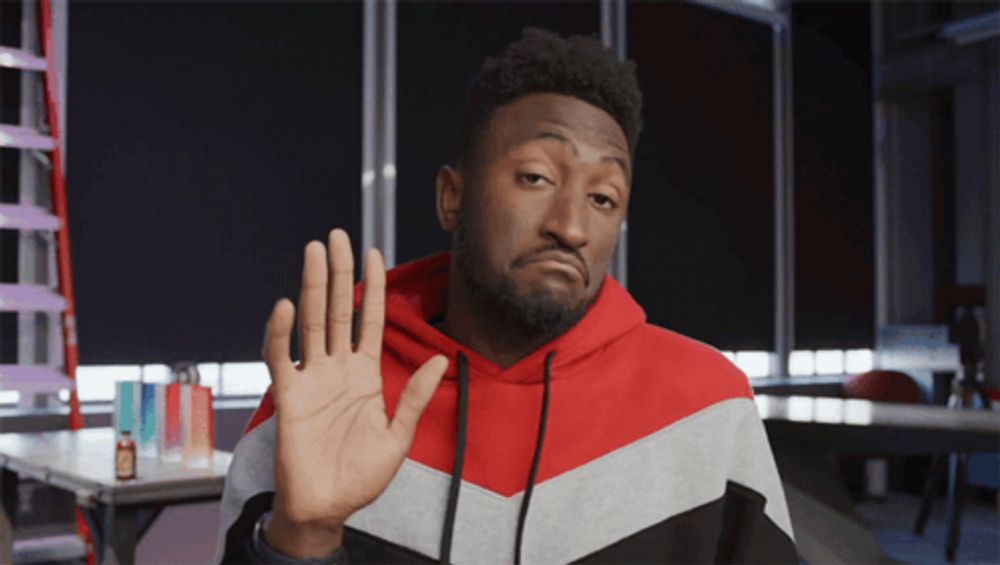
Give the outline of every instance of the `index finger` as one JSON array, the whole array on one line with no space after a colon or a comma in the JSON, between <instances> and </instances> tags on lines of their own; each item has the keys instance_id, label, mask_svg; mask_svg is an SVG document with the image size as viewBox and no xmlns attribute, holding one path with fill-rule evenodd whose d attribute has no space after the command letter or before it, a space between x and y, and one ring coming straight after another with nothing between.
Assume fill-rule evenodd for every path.
<instances>
[{"instance_id":1,"label":"index finger","mask_svg":"<svg viewBox=\"0 0 1000 565\"><path fill-rule=\"evenodd\" d=\"M275 305L265 327L265 336L262 354L275 388L275 392L279 394L287 384L288 375L294 367L290 357L290 347L291 335L295 320L295 307L290 300L281 299Z\"/></svg>"}]
</instances>

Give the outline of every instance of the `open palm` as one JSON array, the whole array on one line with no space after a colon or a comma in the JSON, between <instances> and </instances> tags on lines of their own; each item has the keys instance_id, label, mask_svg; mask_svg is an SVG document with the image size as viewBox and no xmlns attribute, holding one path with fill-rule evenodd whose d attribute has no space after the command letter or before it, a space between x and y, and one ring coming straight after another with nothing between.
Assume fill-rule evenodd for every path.
<instances>
[{"instance_id":1,"label":"open palm","mask_svg":"<svg viewBox=\"0 0 1000 565\"><path fill-rule=\"evenodd\" d=\"M394 417L388 419L382 395L381 354L385 312L385 268L379 251L368 251L364 266L364 288L359 339L355 350L352 345L354 262L347 233L336 229L329 235L329 253L321 242L311 242L306 248L298 323L303 364L296 368L289 355L290 339L295 320L295 307L287 298L278 301L268 322L263 354L272 378L277 430L275 457L275 511L291 522L339 529L352 513L370 503L383 492L399 468L410 447L418 420L447 368L447 358L435 355L414 373L403 392Z\"/></svg>"}]
</instances>

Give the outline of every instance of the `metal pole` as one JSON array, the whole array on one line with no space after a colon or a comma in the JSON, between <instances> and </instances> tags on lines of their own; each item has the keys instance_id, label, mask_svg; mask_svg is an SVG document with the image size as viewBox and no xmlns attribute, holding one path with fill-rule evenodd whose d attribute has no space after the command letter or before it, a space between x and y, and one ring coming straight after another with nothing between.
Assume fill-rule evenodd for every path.
<instances>
[{"instance_id":1,"label":"metal pole","mask_svg":"<svg viewBox=\"0 0 1000 565\"><path fill-rule=\"evenodd\" d=\"M614 48L620 60L626 60L626 0L601 0L600 8L601 18L601 37L604 45ZM627 215L622 223L617 243L611 262L610 273L625 289L628 285L627 276L628 267L627 254L628 232L628 220Z\"/></svg>"},{"instance_id":2,"label":"metal pole","mask_svg":"<svg viewBox=\"0 0 1000 565\"><path fill-rule=\"evenodd\" d=\"M984 193L987 211L985 251L986 336L985 383L991 387L1000 387L1000 40L994 39L984 46L984 67L981 75L982 93L981 97L985 156Z\"/></svg>"},{"instance_id":3,"label":"metal pole","mask_svg":"<svg viewBox=\"0 0 1000 565\"><path fill-rule=\"evenodd\" d=\"M361 252L374 247L382 251L387 268L395 265L395 193L396 169L395 165L396 93L396 6L395 0L366 0L364 6L362 144L362 229Z\"/></svg>"},{"instance_id":4,"label":"metal pole","mask_svg":"<svg viewBox=\"0 0 1000 565\"><path fill-rule=\"evenodd\" d=\"M380 125L382 162L378 170L381 174L381 201L380 218L382 225L380 243L387 267L395 266L396 232L396 71L396 0L386 0L382 2L383 10L382 42L383 48L381 53L383 86L381 93L382 120Z\"/></svg>"},{"instance_id":5,"label":"metal pole","mask_svg":"<svg viewBox=\"0 0 1000 565\"><path fill-rule=\"evenodd\" d=\"M376 246L376 181L375 169L377 158L376 144L377 128L377 92L376 87L377 71L377 18L378 2L374 0L365 0L363 12L363 54L362 141L361 193L361 227L362 231L361 250L369 249Z\"/></svg>"},{"instance_id":6,"label":"metal pole","mask_svg":"<svg viewBox=\"0 0 1000 565\"><path fill-rule=\"evenodd\" d=\"M871 5L872 84L873 116L873 131L874 231L875 245L874 285L875 289L874 304L875 337L890 321L890 284L889 239L890 220L889 216L888 155L889 145L887 104L882 100L881 87L883 59L882 4L881 0L874 0Z\"/></svg>"},{"instance_id":7,"label":"metal pole","mask_svg":"<svg viewBox=\"0 0 1000 565\"><path fill-rule=\"evenodd\" d=\"M68 65L67 49L68 43L68 22L69 10L67 1L54 1L52 5L52 28L54 48L56 55L56 64L59 122L59 129L62 134L64 148L67 133L66 124L66 91L68 79L67 69ZM63 173L67 173L65 160L66 152L65 149L62 153L62 159Z\"/></svg>"},{"instance_id":8,"label":"metal pole","mask_svg":"<svg viewBox=\"0 0 1000 565\"><path fill-rule=\"evenodd\" d=\"M54 286L54 269L45 270L55 255L50 252L43 232L23 231L18 234L18 253L17 282ZM29 312L19 312L17 324L18 345L17 358L20 365L46 364L51 361L45 354L50 348L60 349L60 341L49 339L47 329L48 313ZM49 209L48 180L45 174L39 174L39 161L32 151L23 150L18 152L19 169L18 190L19 203L39 206ZM20 102L19 122L23 126L39 130L45 114L39 115L39 93L42 79L37 73L21 71L20 76ZM33 0L22 0L21 49L33 54L41 53L38 36L37 2ZM23 398L23 402L33 402L31 398Z\"/></svg>"},{"instance_id":9,"label":"metal pole","mask_svg":"<svg viewBox=\"0 0 1000 565\"><path fill-rule=\"evenodd\" d=\"M772 364L773 374L780 376L788 376L788 358L794 347L795 330L794 255L794 194L792 98L792 61L791 26L775 22L772 26L772 69L774 157L774 225L775 247L774 340L775 356Z\"/></svg>"},{"instance_id":10,"label":"metal pole","mask_svg":"<svg viewBox=\"0 0 1000 565\"><path fill-rule=\"evenodd\" d=\"M58 121L63 149L59 154L64 178L68 173L66 168L67 118L68 46L68 28L69 10L67 1L51 1L53 49L55 53L56 69ZM53 330L47 332L49 339L46 358L49 365L64 365L63 332L58 315L49 313L44 318L47 326ZM58 283L57 278L56 254L48 252L48 266L49 280L45 282L53 287ZM55 235L47 232L43 237L47 251L55 248Z\"/></svg>"}]
</instances>

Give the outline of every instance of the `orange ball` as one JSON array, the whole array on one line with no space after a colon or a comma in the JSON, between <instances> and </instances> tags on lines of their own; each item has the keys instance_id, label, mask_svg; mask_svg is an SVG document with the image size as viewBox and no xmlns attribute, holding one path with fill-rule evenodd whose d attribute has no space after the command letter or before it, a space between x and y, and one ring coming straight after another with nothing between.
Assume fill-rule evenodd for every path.
<instances>
[{"instance_id":1,"label":"orange ball","mask_svg":"<svg viewBox=\"0 0 1000 565\"><path fill-rule=\"evenodd\" d=\"M843 383L844 394L849 398L855 398L886 402L909 403L921 403L923 395L917 383L910 377L904 373L896 371L880 370L874 370L851 377Z\"/></svg>"}]
</instances>

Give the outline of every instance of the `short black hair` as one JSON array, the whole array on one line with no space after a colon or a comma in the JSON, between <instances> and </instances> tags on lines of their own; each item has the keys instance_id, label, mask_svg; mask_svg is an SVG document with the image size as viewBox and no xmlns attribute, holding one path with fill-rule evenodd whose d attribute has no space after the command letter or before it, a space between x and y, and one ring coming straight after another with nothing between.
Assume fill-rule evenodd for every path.
<instances>
[{"instance_id":1,"label":"short black hair","mask_svg":"<svg viewBox=\"0 0 1000 565\"><path fill-rule=\"evenodd\" d=\"M459 165L471 166L470 158L475 152L480 138L496 109L524 95L543 92L570 95L594 105L610 114L623 130L633 157L642 125L641 114L642 97L635 73L635 62L620 60L615 51L593 37L581 36L562 37L552 32L530 27L524 29L520 39L510 44L500 56L488 58L469 86L459 128L457 159Z\"/></svg>"}]
</instances>

